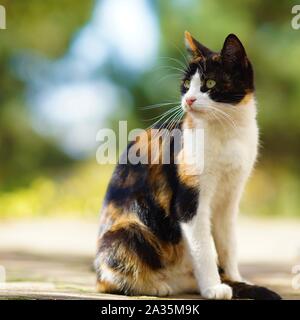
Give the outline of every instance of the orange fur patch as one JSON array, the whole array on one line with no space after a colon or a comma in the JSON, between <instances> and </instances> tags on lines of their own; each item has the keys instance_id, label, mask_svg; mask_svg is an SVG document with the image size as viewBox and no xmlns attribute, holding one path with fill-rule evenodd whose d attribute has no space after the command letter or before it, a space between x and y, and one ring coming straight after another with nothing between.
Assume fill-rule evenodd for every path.
<instances>
[{"instance_id":1,"label":"orange fur patch","mask_svg":"<svg viewBox=\"0 0 300 320\"><path fill-rule=\"evenodd\" d=\"M251 92L249 93L247 93L244 97L239 103L238 105L243 105L248 103L253 97L253 93Z\"/></svg>"},{"instance_id":2,"label":"orange fur patch","mask_svg":"<svg viewBox=\"0 0 300 320\"><path fill-rule=\"evenodd\" d=\"M215 61L220 61L221 60L221 56L219 54L215 54L212 56L212 60Z\"/></svg>"},{"instance_id":3,"label":"orange fur patch","mask_svg":"<svg viewBox=\"0 0 300 320\"><path fill-rule=\"evenodd\" d=\"M185 38L191 50L195 52L197 51L197 47L194 42L194 40L190 33L191 32L185 31Z\"/></svg>"},{"instance_id":4,"label":"orange fur patch","mask_svg":"<svg viewBox=\"0 0 300 320\"><path fill-rule=\"evenodd\" d=\"M149 169L150 170L150 174L149 176L151 185L154 187L153 190L155 199L159 204L165 211L168 214L170 214L170 204L172 195L172 191L169 186L166 182L166 178L163 173L162 170L162 166L160 165L151 165Z\"/></svg>"},{"instance_id":5,"label":"orange fur patch","mask_svg":"<svg viewBox=\"0 0 300 320\"><path fill-rule=\"evenodd\" d=\"M116 285L113 284L104 280L99 281L98 279L96 286L96 291L100 293L117 293L119 291Z\"/></svg>"}]
</instances>

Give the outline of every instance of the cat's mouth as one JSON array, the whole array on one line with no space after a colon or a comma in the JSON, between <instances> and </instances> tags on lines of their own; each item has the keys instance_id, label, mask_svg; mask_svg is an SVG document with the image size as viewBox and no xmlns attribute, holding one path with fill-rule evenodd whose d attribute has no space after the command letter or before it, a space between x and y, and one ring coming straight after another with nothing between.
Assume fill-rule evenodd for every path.
<instances>
[{"instance_id":1,"label":"cat's mouth","mask_svg":"<svg viewBox=\"0 0 300 320\"><path fill-rule=\"evenodd\" d=\"M189 106L190 105L184 105L184 111L187 112L196 114L194 113L200 114L198 113L202 114L207 113L209 110L209 108L202 106L193 105Z\"/></svg>"}]
</instances>

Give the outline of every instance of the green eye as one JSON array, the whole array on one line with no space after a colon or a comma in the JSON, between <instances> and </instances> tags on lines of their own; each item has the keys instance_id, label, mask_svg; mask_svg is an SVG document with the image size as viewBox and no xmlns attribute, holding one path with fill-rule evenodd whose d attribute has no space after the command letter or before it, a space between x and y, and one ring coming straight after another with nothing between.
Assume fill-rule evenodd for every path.
<instances>
[{"instance_id":1,"label":"green eye","mask_svg":"<svg viewBox=\"0 0 300 320\"><path fill-rule=\"evenodd\" d=\"M185 80L184 83L184 87L188 89L190 86L190 80Z\"/></svg>"},{"instance_id":2,"label":"green eye","mask_svg":"<svg viewBox=\"0 0 300 320\"><path fill-rule=\"evenodd\" d=\"M217 83L213 80L210 79L206 81L206 87L209 89L213 88L216 84Z\"/></svg>"}]
</instances>

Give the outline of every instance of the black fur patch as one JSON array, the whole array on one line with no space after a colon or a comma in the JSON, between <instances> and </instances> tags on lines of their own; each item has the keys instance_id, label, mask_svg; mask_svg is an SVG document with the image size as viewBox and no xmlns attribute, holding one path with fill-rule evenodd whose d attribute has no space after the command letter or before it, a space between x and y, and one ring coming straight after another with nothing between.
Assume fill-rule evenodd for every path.
<instances>
[{"instance_id":1,"label":"black fur patch","mask_svg":"<svg viewBox=\"0 0 300 320\"><path fill-rule=\"evenodd\" d=\"M198 205L199 191L195 188L189 187L180 181L177 171L177 167L174 163L169 165L164 165L163 168L170 186L173 191L173 195L170 206L171 208L171 212L177 220L181 221L186 222L192 219L196 212Z\"/></svg>"},{"instance_id":2,"label":"black fur patch","mask_svg":"<svg viewBox=\"0 0 300 320\"><path fill-rule=\"evenodd\" d=\"M196 188L192 188L184 185L183 183L179 183L178 186L176 199L175 204L175 209L176 215L179 219L181 221L186 222L192 219L195 215L197 210L198 204L199 192Z\"/></svg>"},{"instance_id":3,"label":"black fur patch","mask_svg":"<svg viewBox=\"0 0 300 320\"><path fill-rule=\"evenodd\" d=\"M143 186L146 182L146 176L145 172L147 169L145 165L141 164L135 164L137 165L129 164L118 164L114 172L107 190L105 201L107 203L112 202L119 206L128 207L130 203L130 199L134 198L137 193L142 190ZM131 179L134 181L127 185L126 179Z\"/></svg>"},{"instance_id":4,"label":"black fur patch","mask_svg":"<svg viewBox=\"0 0 300 320\"><path fill-rule=\"evenodd\" d=\"M181 231L180 226L178 222L174 216L168 216L164 209L160 207L153 197L152 193L147 186L144 189L144 194L142 195L136 200L134 209L137 213L142 222L157 236L160 240L171 243L176 244L180 241L181 237Z\"/></svg>"},{"instance_id":5,"label":"black fur patch","mask_svg":"<svg viewBox=\"0 0 300 320\"><path fill-rule=\"evenodd\" d=\"M154 270L162 267L159 253L145 238L143 234L138 225L131 224L126 228L121 228L117 230L113 231L107 231L102 238L100 250L107 250L111 253L108 258L107 262L109 266L115 269L121 269L125 268L115 256L114 249L118 250L119 245L121 244L129 250L138 256L140 260Z\"/></svg>"},{"instance_id":6,"label":"black fur patch","mask_svg":"<svg viewBox=\"0 0 300 320\"><path fill-rule=\"evenodd\" d=\"M280 300L281 298L278 294L264 287L256 286L258 285L251 285L241 282L237 282L225 281L228 285L232 287L233 291L233 298L240 299L244 299L265 300Z\"/></svg>"}]
</instances>

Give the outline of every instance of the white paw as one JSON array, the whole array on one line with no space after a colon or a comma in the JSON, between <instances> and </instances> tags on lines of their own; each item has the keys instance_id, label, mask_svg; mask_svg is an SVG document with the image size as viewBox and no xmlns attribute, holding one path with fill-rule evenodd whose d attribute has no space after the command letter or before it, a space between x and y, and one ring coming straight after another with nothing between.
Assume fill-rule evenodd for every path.
<instances>
[{"instance_id":1,"label":"white paw","mask_svg":"<svg viewBox=\"0 0 300 320\"><path fill-rule=\"evenodd\" d=\"M202 296L207 299L228 300L230 300L232 297L232 291L231 287L225 284L219 284L214 286L206 288L202 293Z\"/></svg>"}]
</instances>

